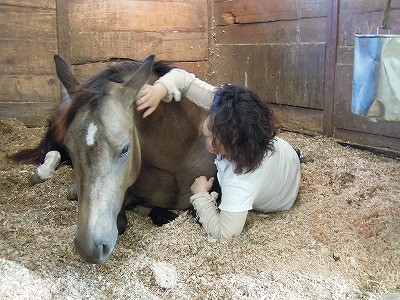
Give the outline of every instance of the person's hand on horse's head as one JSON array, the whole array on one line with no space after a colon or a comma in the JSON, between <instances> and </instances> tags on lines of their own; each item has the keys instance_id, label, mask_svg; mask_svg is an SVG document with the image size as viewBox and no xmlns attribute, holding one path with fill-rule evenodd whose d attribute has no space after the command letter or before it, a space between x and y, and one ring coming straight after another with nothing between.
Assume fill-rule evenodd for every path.
<instances>
[{"instance_id":1,"label":"person's hand on horse's head","mask_svg":"<svg viewBox=\"0 0 400 300\"><path fill-rule=\"evenodd\" d=\"M137 97L136 106L137 110L140 111L144 110L143 115L143 119L149 115L154 112L157 107L162 99L167 96L168 92L167 88L161 83L156 83L153 85L144 85L138 93Z\"/></svg>"}]
</instances>

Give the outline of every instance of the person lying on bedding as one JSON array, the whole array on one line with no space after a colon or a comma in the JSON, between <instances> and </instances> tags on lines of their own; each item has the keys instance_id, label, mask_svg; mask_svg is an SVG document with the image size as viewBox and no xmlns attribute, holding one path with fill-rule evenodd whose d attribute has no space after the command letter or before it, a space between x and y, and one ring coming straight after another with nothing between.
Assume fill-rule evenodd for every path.
<instances>
[{"instance_id":1,"label":"person lying on bedding","mask_svg":"<svg viewBox=\"0 0 400 300\"><path fill-rule=\"evenodd\" d=\"M210 235L218 239L230 239L241 234L249 211L253 209L262 212L273 212L289 210L292 206L297 196L301 179L299 155L290 144L276 135L271 112L264 101L248 89L229 84L217 88L197 78L192 74L180 69L173 69L151 85L146 85L140 90L136 104L138 110L143 112L143 117L150 115L157 107L161 100L169 103L173 98L179 102L182 95L201 107L210 111L203 125L203 133L205 137L205 146L209 152L216 154L217 177L221 188L221 204L216 206L217 193L211 190L214 179L201 176L196 179L191 187L192 196L190 200L205 231Z\"/></svg>"}]
</instances>

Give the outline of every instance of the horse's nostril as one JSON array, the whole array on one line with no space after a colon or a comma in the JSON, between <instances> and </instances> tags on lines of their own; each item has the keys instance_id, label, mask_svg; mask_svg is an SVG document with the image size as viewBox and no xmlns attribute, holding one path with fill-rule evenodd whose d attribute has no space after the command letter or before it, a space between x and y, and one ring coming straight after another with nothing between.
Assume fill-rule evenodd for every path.
<instances>
[{"instance_id":1,"label":"horse's nostril","mask_svg":"<svg viewBox=\"0 0 400 300\"><path fill-rule=\"evenodd\" d=\"M111 248L109 244L103 244L102 247L102 255L107 256L110 254L111 250Z\"/></svg>"},{"instance_id":2,"label":"horse's nostril","mask_svg":"<svg viewBox=\"0 0 400 300\"><path fill-rule=\"evenodd\" d=\"M103 263L111 253L113 251L113 247L112 243L111 243L104 241L97 244L92 244L80 243L78 239L76 237L74 240L75 247L80 256L88 263L99 264Z\"/></svg>"}]
</instances>

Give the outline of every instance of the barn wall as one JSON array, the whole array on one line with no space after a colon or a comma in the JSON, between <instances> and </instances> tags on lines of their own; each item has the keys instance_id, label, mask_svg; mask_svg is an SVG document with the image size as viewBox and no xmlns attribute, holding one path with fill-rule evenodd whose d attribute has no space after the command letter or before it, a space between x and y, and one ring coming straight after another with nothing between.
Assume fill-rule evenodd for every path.
<instances>
[{"instance_id":1,"label":"barn wall","mask_svg":"<svg viewBox=\"0 0 400 300\"><path fill-rule=\"evenodd\" d=\"M176 0L172 1L152 0L147 1L135 0L110 0L106 1L84 0L0 0L0 41L1 45L0 60L0 115L4 117L15 117L29 126L41 126L47 122L60 98L59 83L55 73L53 56L56 52L69 64L79 80L84 80L99 71L111 60L117 58L127 58L139 61L154 53L157 59L171 62L194 73L205 80L209 71L208 56L209 34L209 0Z\"/></svg>"},{"instance_id":2,"label":"barn wall","mask_svg":"<svg viewBox=\"0 0 400 300\"><path fill-rule=\"evenodd\" d=\"M323 0L319 1L299 0L266 1L248 0L226 1L213 0L214 34L211 60L212 78L213 83L231 82L249 87L265 98L272 106L280 127L305 133L323 133L351 143L384 148L400 151L400 122L375 124L364 118L353 115L350 110L352 94L354 32L375 33L381 21L386 0L371 1L361 0ZM400 33L400 0L392 0L389 25L394 33Z\"/></svg>"},{"instance_id":3,"label":"barn wall","mask_svg":"<svg viewBox=\"0 0 400 300\"><path fill-rule=\"evenodd\" d=\"M209 40L208 11L208 0L143 1L115 0L104 1L90 0L80 1L62 1L68 4L68 16L69 48L63 50L66 58L73 66L74 72L81 78L85 78L104 66L104 62L117 58L127 58L137 60L142 60L150 54L156 54L156 59L172 62L176 65L193 72L200 77L205 79L209 69L208 60L208 44Z\"/></svg>"},{"instance_id":4,"label":"barn wall","mask_svg":"<svg viewBox=\"0 0 400 300\"><path fill-rule=\"evenodd\" d=\"M368 120L367 118L358 116L351 113L352 86L353 73L354 47L354 33L371 34L375 34L378 26L380 27L386 0L373 1L357 0L339 0L338 3L338 11L333 11L334 16L338 18L337 56L334 71L333 96L332 123L333 135L342 140L357 144L371 146L375 146L392 149L400 152L400 122L389 122L375 123ZM400 0L392 0L389 20L388 25L394 34L400 34Z\"/></svg>"},{"instance_id":5,"label":"barn wall","mask_svg":"<svg viewBox=\"0 0 400 300\"><path fill-rule=\"evenodd\" d=\"M212 81L216 84L228 82L247 86L261 95L270 103L282 127L308 133L322 132L323 126L324 73L327 15L327 1L292 0L272 1L244 0L236 1L224 1L214 0L214 6L215 32L212 56Z\"/></svg>"},{"instance_id":6,"label":"barn wall","mask_svg":"<svg viewBox=\"0 0 400 300\"><path fill-rule=\"evenodd\" d=\"M59 98L59 85L53 70L53 54L57 52L56 0L39 1L33 0L0 0L0 43L1 47L0 56L0 106L1 116L10 117L16 117L31 126L42 125L45 121L45 116L50 114Z\"/></svg>"}]
</instances>

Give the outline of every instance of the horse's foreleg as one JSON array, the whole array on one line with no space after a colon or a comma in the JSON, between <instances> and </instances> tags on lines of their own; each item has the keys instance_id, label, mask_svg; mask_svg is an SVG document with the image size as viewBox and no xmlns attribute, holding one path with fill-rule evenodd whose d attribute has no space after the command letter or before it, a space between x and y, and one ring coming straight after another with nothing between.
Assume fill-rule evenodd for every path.
<instances>
[{"instance_id":1,"label":"horse's foreleg","mask_svg":"<svg viewBox=\"0 0 400 300\"><path fill-rule=\"evenodd\" d=\"M44 163L39 166L31 177L29 181L29 185L32 186L45 181L53 177L56 168L60 165L61 157L60 153L57 151L51 151L46 154L44 161Z\"/></svg>"},{"instance_id":2,"label":"horse's foreleg","mask_svg":"<svg viewBox=\"0 0 400 300\"><path fill-rule=\"evenodd\" d=\"M152 208L149 214L149 216L154 224L158 226L161 226L170 222L174 220L179 216L167 209L158 207L153 207L155 208Z\"/></svg>"}]
</instances>

